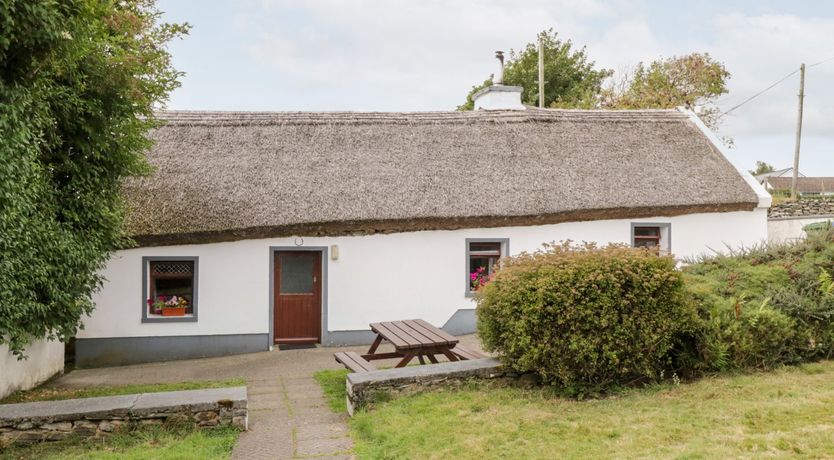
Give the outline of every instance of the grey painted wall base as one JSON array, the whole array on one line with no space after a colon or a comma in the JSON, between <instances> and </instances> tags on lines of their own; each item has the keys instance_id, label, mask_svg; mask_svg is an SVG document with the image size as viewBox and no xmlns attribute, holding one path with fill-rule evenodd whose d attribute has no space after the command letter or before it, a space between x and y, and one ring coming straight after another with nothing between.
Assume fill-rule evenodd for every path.
<instances>
[{"instance_id":1,"label":"grey painted wall base","mask_svg":"<svg viewBox=\"0 0 834 460\"><path fill-rule=\"evenodd\" d=\"M322 339L322 346L329 347L350 346L371 344L377 335L369 330L345 330L343 331L326 331Z\"/></svg>"},{"instance_id":2,"label":"grey painted wall base","mask_svg":"<svg viewBox=\"0 0 834 460\"><path fill-rule=\"evenodd\" d=\"M79 368L116 366L152 362L210 357L265 351L269 349L270 338L268 333L258 334L188 336L164 336L76 339L75 364ZM322 338L322 345L328 347L367 345L373 342L376 335L369 330L347 330L345 331L325 331ZM476 332L476 318L475 309L458 309L441 328L453 335L470 334Z\"/></svg>"},{"instance_id":3,"label":"grey painted wall base","mask_svg":"<svg viewBox=\"0 0 834 460\"><path fill-rule=\"evenodd\" d=\"M472 308L473 309L458 309L442 327L442 329L453 335L471 334L476 332L476 325L477 321L476 314L476 309Z\"/></svg>"},{"instance_id":4,"label":"grey painted wall base","mask_svg":"<svg viewBox=\"0 0 834 460\"><path fill-rule=\"evenodd\" d=\"M151 362L220 356L268 350L268 334L258 334L183 336L167 336L76 339L75 352L75 363L78 368L115 366Z\"/></svg>"},{"instance_id":5,"label":"grey painted wall base","mask_svg":"<svg viewBox=\"0 0 834 460\"><path fill-rule=\"evenodd\" d=\"M322 345L328 347L367 345L372 343L377 335L369 330L345 330L343 331L326 331L322 339ZM457 335L470 334L476 332L476 316L475 309L458 309L441 328L452 335Z\"/></svg>"}]
</instances>

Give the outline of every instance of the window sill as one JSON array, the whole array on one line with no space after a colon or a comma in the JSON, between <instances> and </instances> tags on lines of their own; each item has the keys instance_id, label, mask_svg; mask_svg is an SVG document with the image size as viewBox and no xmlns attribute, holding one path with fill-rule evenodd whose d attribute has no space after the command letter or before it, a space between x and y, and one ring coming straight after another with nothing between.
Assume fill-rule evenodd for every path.
<instances>
[{"instance_id":1,"label":"window sill","mask_svg":"<svg viewBox=\"0 0 834 460\"><path fill-rule=\"evenodd\" d=\"M475 292L473 291L466 291L465 293L465 297L468 298L473 298L475 294Z\"/></svg>"},{"instance_id":2,"label":"window sill","mask_svg":"<svg viewBox=\"0 0 834 460\"><path fill-rule=\"evenodd\" d=\"M165 316L157 314L146 314L142 319L142 323L154 323L177 322L197 322L197 314L190 314L183 316Z\"/></svg>"}]
</instances>

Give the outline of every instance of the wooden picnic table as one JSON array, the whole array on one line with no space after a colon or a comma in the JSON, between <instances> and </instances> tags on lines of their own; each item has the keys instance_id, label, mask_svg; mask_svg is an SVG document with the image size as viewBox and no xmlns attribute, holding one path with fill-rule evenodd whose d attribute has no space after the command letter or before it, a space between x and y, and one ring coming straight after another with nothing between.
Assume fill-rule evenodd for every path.
<instances>
[{"instance_id":1,"label":"wooden picnic table","mask_svg":"<svg viewBox=\"0 0 834 460\"><path fill-rule=\"evenodd\" d=\"M404 367L417 356L421 364L425 364L424 357L433 363L437 363L436 355L443 355L450 361L456 361L467 358L455 354L452 350L457 346L459 340L455 337L421 319L380 322L370 324L370 329L378 335L367 353L361 357L369 361L402 357L396 367ZM384 339L393 345L395 351L387 353L377 353L378 348Z\"/></svg>"}]
</instances>

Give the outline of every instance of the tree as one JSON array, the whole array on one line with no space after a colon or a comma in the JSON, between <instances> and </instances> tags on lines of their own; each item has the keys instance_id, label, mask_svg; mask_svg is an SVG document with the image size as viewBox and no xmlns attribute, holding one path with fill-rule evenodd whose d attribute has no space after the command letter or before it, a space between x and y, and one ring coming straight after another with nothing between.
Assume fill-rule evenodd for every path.
<instances>
[{"instance_id":1,"label":"tree","mask_svg":"<svg viewBox=\"0 0 834 460\"><path fill-rule=\"evenodd\" d=\"M151 146L146 133L157 124L153 111L165 102L170 91L177 87L180 74L172 67L165 43L188 32L188 24L164 24L152 0L8 0L0 2L0 344L6 344L20 358L27 343L40 338L65 340L75 334L82 316L93 311L92 294L103 282L98 273L114 249L128 243L122 228L123 210L119 186L125 177L149 172L143 153Z\"/></svg>"},{"instance_id":2,"label":"tree","mask_svg":"<svg viewBox=\"0 0 834 460\"><path fill-rule=\"evenodd\" d=\"M775 168L771 165L763 161L756 161L756 169L749 172L753 175L759 175L775 171Z\"/></svg>"},{"instance_id":3,"label":"tree","mask_svg":"<svg viewBox=\"0 0 834 460\"><path fill-rule=\"evenodd\" d=\"M604 80L612 74L611 70L594 70L594 61L589 61L584 48L574 51L572 41L560 41L552 28L538 34L538 38L543 39L544 45L545 97L545 106L553 108L594 108ZM538 42L527 44L525 48L519 51L511 50L505 63L504 78L504 85L523 87L522 102L528 105L538 105ZM474 86L467 96L465 104L458 106L458 110L470 110L474 108L473 94L481 89L492 85L492 77L479 85Z\"/></svg>"},{"instance_id":4,"label":"tree","mask_svg":"<svg viewBox=\"0 0 834 460\"><path fill-rule=\"evenodd\" d=\"M707 126L713 129L717 128L721 112L715 104L718 97L728 92L726 81L730 78L730 74L721 63L715 60L707 53L693 53L688 55L653 61L647 66L640 62L631 72L627 72L608 86L602 93L602 107L620 109L661 109L682 106L694 109Z\"/></svg>"}]
</instances>

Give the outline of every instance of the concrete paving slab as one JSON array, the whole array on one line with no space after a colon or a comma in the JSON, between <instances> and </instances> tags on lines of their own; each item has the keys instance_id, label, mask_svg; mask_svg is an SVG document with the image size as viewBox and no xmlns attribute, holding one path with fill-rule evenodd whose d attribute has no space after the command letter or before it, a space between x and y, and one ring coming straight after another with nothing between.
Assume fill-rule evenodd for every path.
<instances>
[{"instance_id":1,"label":"concrete paving slab","mask_svg":"<svg viewBox=\"0 0 834 460\"><path fill-rule=\"evenodd\" d=\"M340 454L348 452L352 447L352 442L350 438L346 437L338 438L322 438L301 440L297 441L297 446L295 450L296 456L314 456Z\"/></svg>"},{"instance_id":2,"label":"concrete paving slab","mask_svg":"<svg viewBox=\"0 0 834 460\"><path fill-rule=\"evenodd\" d=\"M314 423L316 424L303 425L296 428L296 439L300 441L310 439L323 438L344 437L349 433L344 423Z\"/></svg>"},{"instance_id":3,"label":"concrete paving slab","mask_svg":"<svg viewBox=\"0 0 834 460\"><path fill-rule=\"evenodd\" d=\"M329 436L330 428L340 427L347 435L346 414L337 414L330 411L318 384L312 377L315 372L324 369L343 369L333 358L334 353L344 351L367 352L368 346L353 347L323 348L262 352L240 355L94 369L75 370L55 380L50 386L62 388L78 388L105 385L148 384L231 379L241 377L247 380L249 399L248 406L250 431L241 434L232 454L233 459L261 459L292 458L293 454L309 456L308 452L320 452L321 458L350 459L351 442L349 437ZM461 337L461 343L471 348L481 349L473 335ZM398 360L382 360L374 363L379 367L393 367ZM391 351L390 345L385 344L380 347L380 352Z\"/></svg>"}]
</instances>

